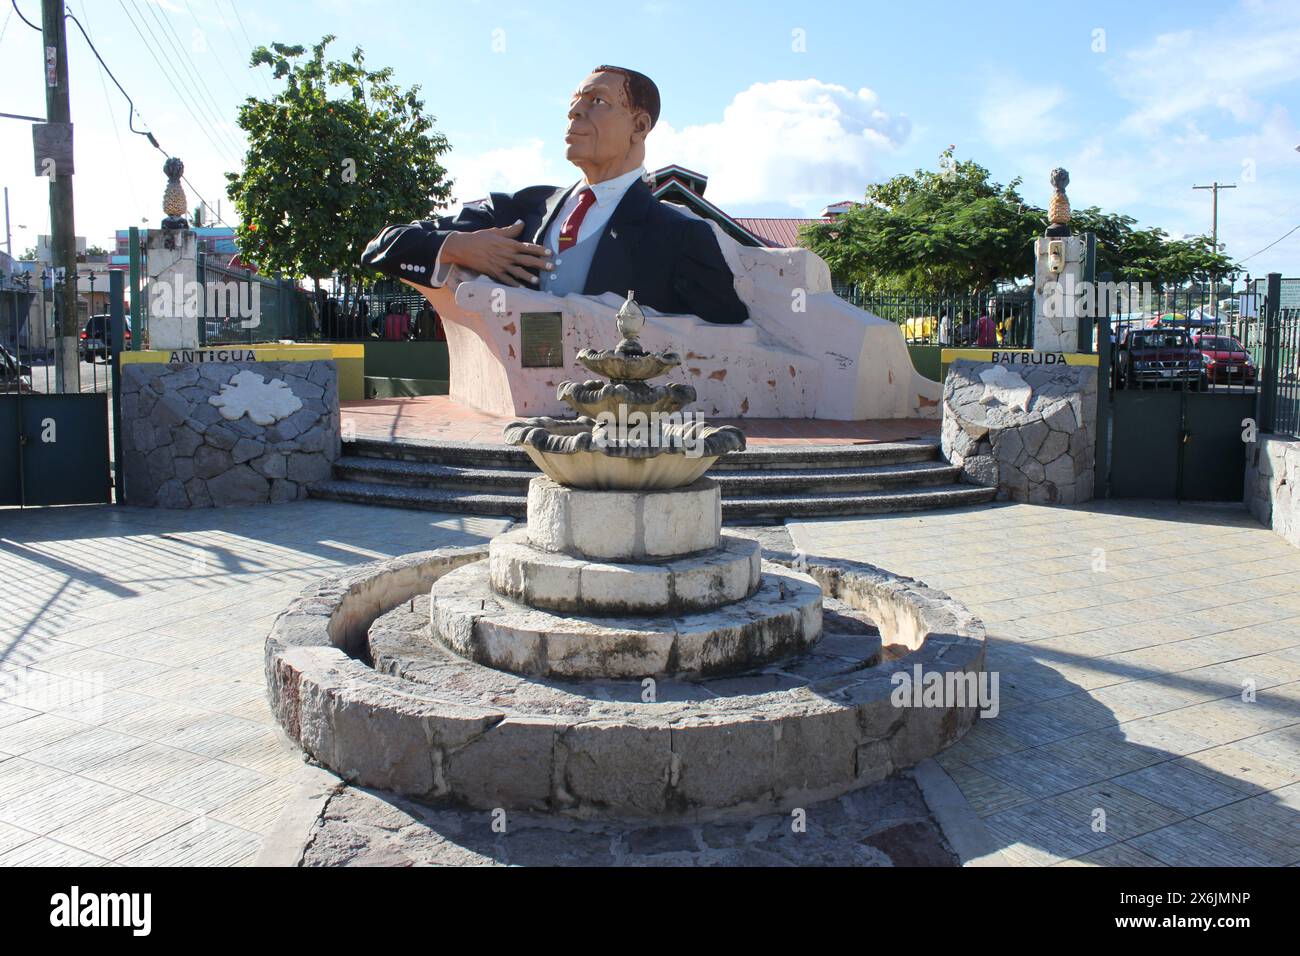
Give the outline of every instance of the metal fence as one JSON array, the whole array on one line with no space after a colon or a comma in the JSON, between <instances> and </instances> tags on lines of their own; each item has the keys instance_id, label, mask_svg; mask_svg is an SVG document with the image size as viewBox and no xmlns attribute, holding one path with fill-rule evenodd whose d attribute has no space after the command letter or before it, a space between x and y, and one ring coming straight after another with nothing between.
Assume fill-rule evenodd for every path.
<instances>
[{"instance_id":1,"label":"metal fence","mask_svg":"<svg viewBox=\"0 0 1300 956\"><path fill-rule=\"evenodd\" d=\"M53 287L38 274L25 284L9 280L0 287L0 393L28 393L55 394L61 392L101 393L110 390L108 332L106 316L78 317L76 337L72 346L77 352L76 382L61 388L59 368L64 342L58 334L57 311L62 305L61 285Z\"/></svg>"},{"instance_id":2,"label":"metal fence","mask_svg":"<svg viewBox=\"0 0 1300 956\"><path fill-rule=\"evenodd\" d=\"M957 347L975 346L979 340L979 320L986 314L993 320L995 345L1007 348L1029 348L1032 336L1032 290L992 290L963 293L905 293L863 289L857 286L836 286L836 292L847 301L881 318L898 323L908 344L941 345Z\"/></svg>"},{"instance_id":3,"label":"metal fence","mask_svg":"<svg viewBox=\"0 0 1300 956\"><path fill-rule=\"evenodd\" d=\"M1109 345L1112 388L1162 390L1185 388L1195 391L1254 394L1260 386L1260 370L1264 361L1261 318L1244 288L1239 292L1228 286L1127 286L1102 283L1097 294L1097 303L1106 320L1099 325L1109 328L1109 343L1096 342L1098 348Z\"/></svg>"},{"instance_id":4,"label":"metal fence","mask_svg":"<svg viewBox=\"0 0 1300 956\"><path fill-rule=\"evenodd\" d=\"M1259 361L1262 375L1261 426L1265 431L1300 438L1300 278L1277 278L1276 287L1267 279L1258 280L1251 285L1249 304L1256 306L1257 315L1248 328L1249 344Z\"/></svg>"},{"instance_id":5,"label":"metal fence","mask_svg":"<svg viewBox=\"0 0 1300 956\"><path fill-rule=\"evenodd\" d=\"M241 345L289 340L300 342L320 337L317 317L311 305L311 295L287 280L268 278L251 271L229 268L200 252L198 270L205 292L200 321L200 343L206 345Z\"/></svg>"}]
</instances>

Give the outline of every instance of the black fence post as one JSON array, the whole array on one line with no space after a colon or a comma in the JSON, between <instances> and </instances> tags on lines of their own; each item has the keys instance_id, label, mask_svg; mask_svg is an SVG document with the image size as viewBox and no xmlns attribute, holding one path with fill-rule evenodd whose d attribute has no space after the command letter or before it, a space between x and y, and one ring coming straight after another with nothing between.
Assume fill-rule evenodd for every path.
<instances>
[{"instance_id":1,"label":"black fence post","mask_svg":"<svg viewBox=\"0 0 1300 956\"><path fill-rule=\"evenodd\" d=\"M1258 413L1259 431L1274 432L1276 423L1276 412L1279 384L1279 361L1280 357L1279 326L1281 287L1281 273L1268 273L1264 320L1264 350Z\"/></svg>"},{"instance_id":2,"label":"black fence post","mask_svg":"<svg viewBox=\"0 0 1300 956\"><path fill-rule=\"evenodd\" d=\"M200 347L207 346L207 326L206 303L207 298L206 263L206 253L200 249L196 256L196 279L199 291L197 340Z\"/></svg>"},{"instance_id":3,"label":"black fence post","mask_svg":"<svg viewBox=\"0 0 1300 956\"><path fill-rule=\"evenodd\" d=\"M1094 297L1095 313L1094 324L1098 354L1096 419L1093 498L1109 498L1110 446L1110 420L1112 361L1110 332L1111 328L1111 304L1109 300L1111 273L1105 273L1101 278L1107 289L1106 296L1099 293Z\"/></svg>"},{"instance_id":4,"label":"black fence post","mask_svg":"<svg viewBox=\"0 0 1300 956\"><path fill-rule=\"evenodd\" d=\"M1083 273L1083 302L1091 301L1095 311L1097 300L1095 282L1096 260L1096 235L1090 231L1085 234L1086 246ZM1075 299L1075 305L1078 313L1076 327L1076 349L1082 353L1093 353L1092 336L1092 329L1095 324L1091 315L1087 314L1089 310L1078 308L1079 299Z\"/></svg>"},{"instance_id":5,"label":"black fence post","mask_svg":"<svg viewBox=\"0 0 1300 956\"><path fill-rule=\"evenodd\" d=\"M117 504L125 503L125 485L122 458L121 372L122 352L125 343L124 294L126 289L122 270L114 269L109 272L111 372L112 377L111 420L113 439L114 498Z\"/></svg>"}]
</instances>

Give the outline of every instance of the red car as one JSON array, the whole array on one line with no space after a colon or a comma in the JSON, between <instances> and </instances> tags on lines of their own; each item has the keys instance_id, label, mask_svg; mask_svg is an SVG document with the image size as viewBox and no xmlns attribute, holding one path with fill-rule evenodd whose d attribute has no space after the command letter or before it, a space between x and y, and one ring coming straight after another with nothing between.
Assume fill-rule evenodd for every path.
<instances>
[{"instance_id":1,"label":"red car","mask_svg":"<svg viewBox=\"0 0 1300 956\"><path fill-rule=\"evenodd\" d=\"M1201 333L1193 337L1194 346L1201 351L1207 381L1212 384L1228 384L1251 385L1255 383L1257 372L1252 360L1242 345L1234 337Z\"/></svg>"}]
</instances>

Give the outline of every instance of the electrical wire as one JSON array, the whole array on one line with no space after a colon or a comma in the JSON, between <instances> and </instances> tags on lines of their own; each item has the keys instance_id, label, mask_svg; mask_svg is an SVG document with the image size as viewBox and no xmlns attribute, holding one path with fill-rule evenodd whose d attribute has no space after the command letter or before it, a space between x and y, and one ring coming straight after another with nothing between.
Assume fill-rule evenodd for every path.
<instances>
[{"instance_id":1,"label":"electrical wire","mask_svg":"<svg viewBox=\"0 0 1300 956\"><path fill-rule=\"evenodd\" d=\"M131 111L128 124L132 132L147 138L153 147L166 157L171 159L171 154L162 147L152 132L135 129L132 120L138 112L133 105L133 101L102 58L86 30L71 12L64 15L76 24L104 71L126 99ZM182 179L194 194L209 210L213 208L188 178L182 175ZM216 216L217 221L228 227L234 228L220 216Z\"/></svg>"},{"instance_id":2,"label":"electrical wire","mask_svg":"<svg viewBox=\"0 0 1300 956\"><path fill-rule=\"evenodd\" d=\"M125 180L131 195L132 206L138 212L142 207L135 189L134 178L126 164L124 149L117 124L110 122L118 147L119 167L120 173ZM106 105L106 115L111 117L112 108L105 78L106 69L101 64L99 77ZM87 0L81 0L82 14L88 21ZM79 22L78 29L82 28Z\"/></svg>"},{"instance_id":3,"label":"electrical wire","mask_svg":"<svg viewBox=\"0 0 1300 956\"><path fill-rule=\"evenodd\" d=\"M13 9L24 23L31 28L39 32L42 31L42 28L28 20L17 6L17 0L11 0L11 2Z\"/></svg>"},{"instance_id":4,"label":"electrical wire","mask_svg":"<svg viewBox=\"0 0 1300 956\"><path fill-rule=\"evenodd\" d=\"M77 26L103 70L114 83L127 101L129 109L128 118L128 125L131 132L146 137L155 148L162 149L151 132L134 129L133 118L137 113L132 100L105 62L90 38L86 30L73 14L69 12L65 16Z\"/></svg>"},{"instance_id":5,"label":"electrical wire","mask_svg":"<svg viewBox=\"0 0 1300 956\"><path fill-rule=\"evenodd\" d=\"M1262 249L1238 261L1244 262L1261 254L1281 242L1300 229L1300 225L1297 225L1282 236Z\"/></svg>"},{"instance_id":6,"label":"electrical wire","mask_svg":"<svg viewBox=\"0 0 1300 956\"><path fill-rule=\"evenodd\" d=\"M229 150L228 146L220 146L208 131L208 122L200 118L188 95L188 89L184 83L176 81L172 72L165 66L150 42L145 37L139 26L126 7L122 0L118 0L120 6L158 67L160 71L166 75L176 88L176 92L182 96L182 105L197 125L217 154L223 154ZM152 29L144 22L145 29L152 35ZM223 158L229 161L228 155ZM133 6L136 0L131 0Z\"/></svg>"},{"instance_id":7,"label":"electrical wire","mask_svg":"<svg viewBox=\"0 0 1300 956\"><path fill-rule=\"evenodd\" d=\"M170 18L161 15L153 4L146 2L145 6L159 27L160 47L165 43L170 46L185 73L195 83L189 88L196 103L202 107L213 125L213 131L220 136L227 145L233 145L235 154L240 152L238 145L228 133L222 123L222 111L201 75L195 68L170 22ZM181 69L176 69L177 76L181 75ZM172 40L167 39L167 33L171 34ZM135 7L135 0L131 3Z\"/></svg>"}]
</instances>

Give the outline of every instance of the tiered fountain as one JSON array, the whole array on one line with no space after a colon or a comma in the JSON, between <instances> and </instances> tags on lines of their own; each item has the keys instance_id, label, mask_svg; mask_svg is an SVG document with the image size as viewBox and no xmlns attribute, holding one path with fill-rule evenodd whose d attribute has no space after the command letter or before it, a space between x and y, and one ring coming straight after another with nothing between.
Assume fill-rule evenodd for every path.
<instances>
[{"instance_id":1,"label":"tiered fountain","mask_svg":"<svg viewBox=\"0 0 1300 956\"><path fill-rule=\"evenodd\" d=\"M741 670L806 650L821 634L821 588L808 576L771 565L760 574L761 548L755 539L721 534L721 489L702 474L724 452L744 448L744 435L734 427L715 428L680 413L696 396L689 385L651 385L648 380L681 363L673 352L646 353L636 340L644 319L630 293L617 318L622 340L613 351L580 351L578 361L611 382L561 383L558 394L580 414L574 422L542 418L513 422L504 429L507 443L522 444L545 475L530 481L527 525L491 541L488 559L450 573L433 587L432 634L455 653L487 666L540 677L591 679L699 677Z\"/></svg>"},{"instance_id":2,"label":"tiered fountain","mask_svg":"<svg viewBox=\"0 0 1300 956\"><path fill-rule=\"evenodd\" d=\"M920 584L859 563L774 552L763 562L759 541L721 530L720 490L704 473L720 455L744 448L744 434L732 427L711 427L682 411L696 397L689 385L649 383L680 364L674 352L646 353L637 340L644 318L630 294L617 319L622 339L613 351L580 351L578 361L609 382L562 383L558 394L579 414L575 420L527 419L507 426L506 441L523 446L544 473L530 482L527 525L474 548L440 549L363 567L319 584L280 616L267 642L267 671L273 706L283 726L309 753L349 781L471 807L537 809L583 815L702 816L786 808L853 790L936 751L964 732L975 715L975 699L921 707L896 705L892 673L977 676L984 659L983 628L960 604Z\"/></svg>"}]
</instances>

